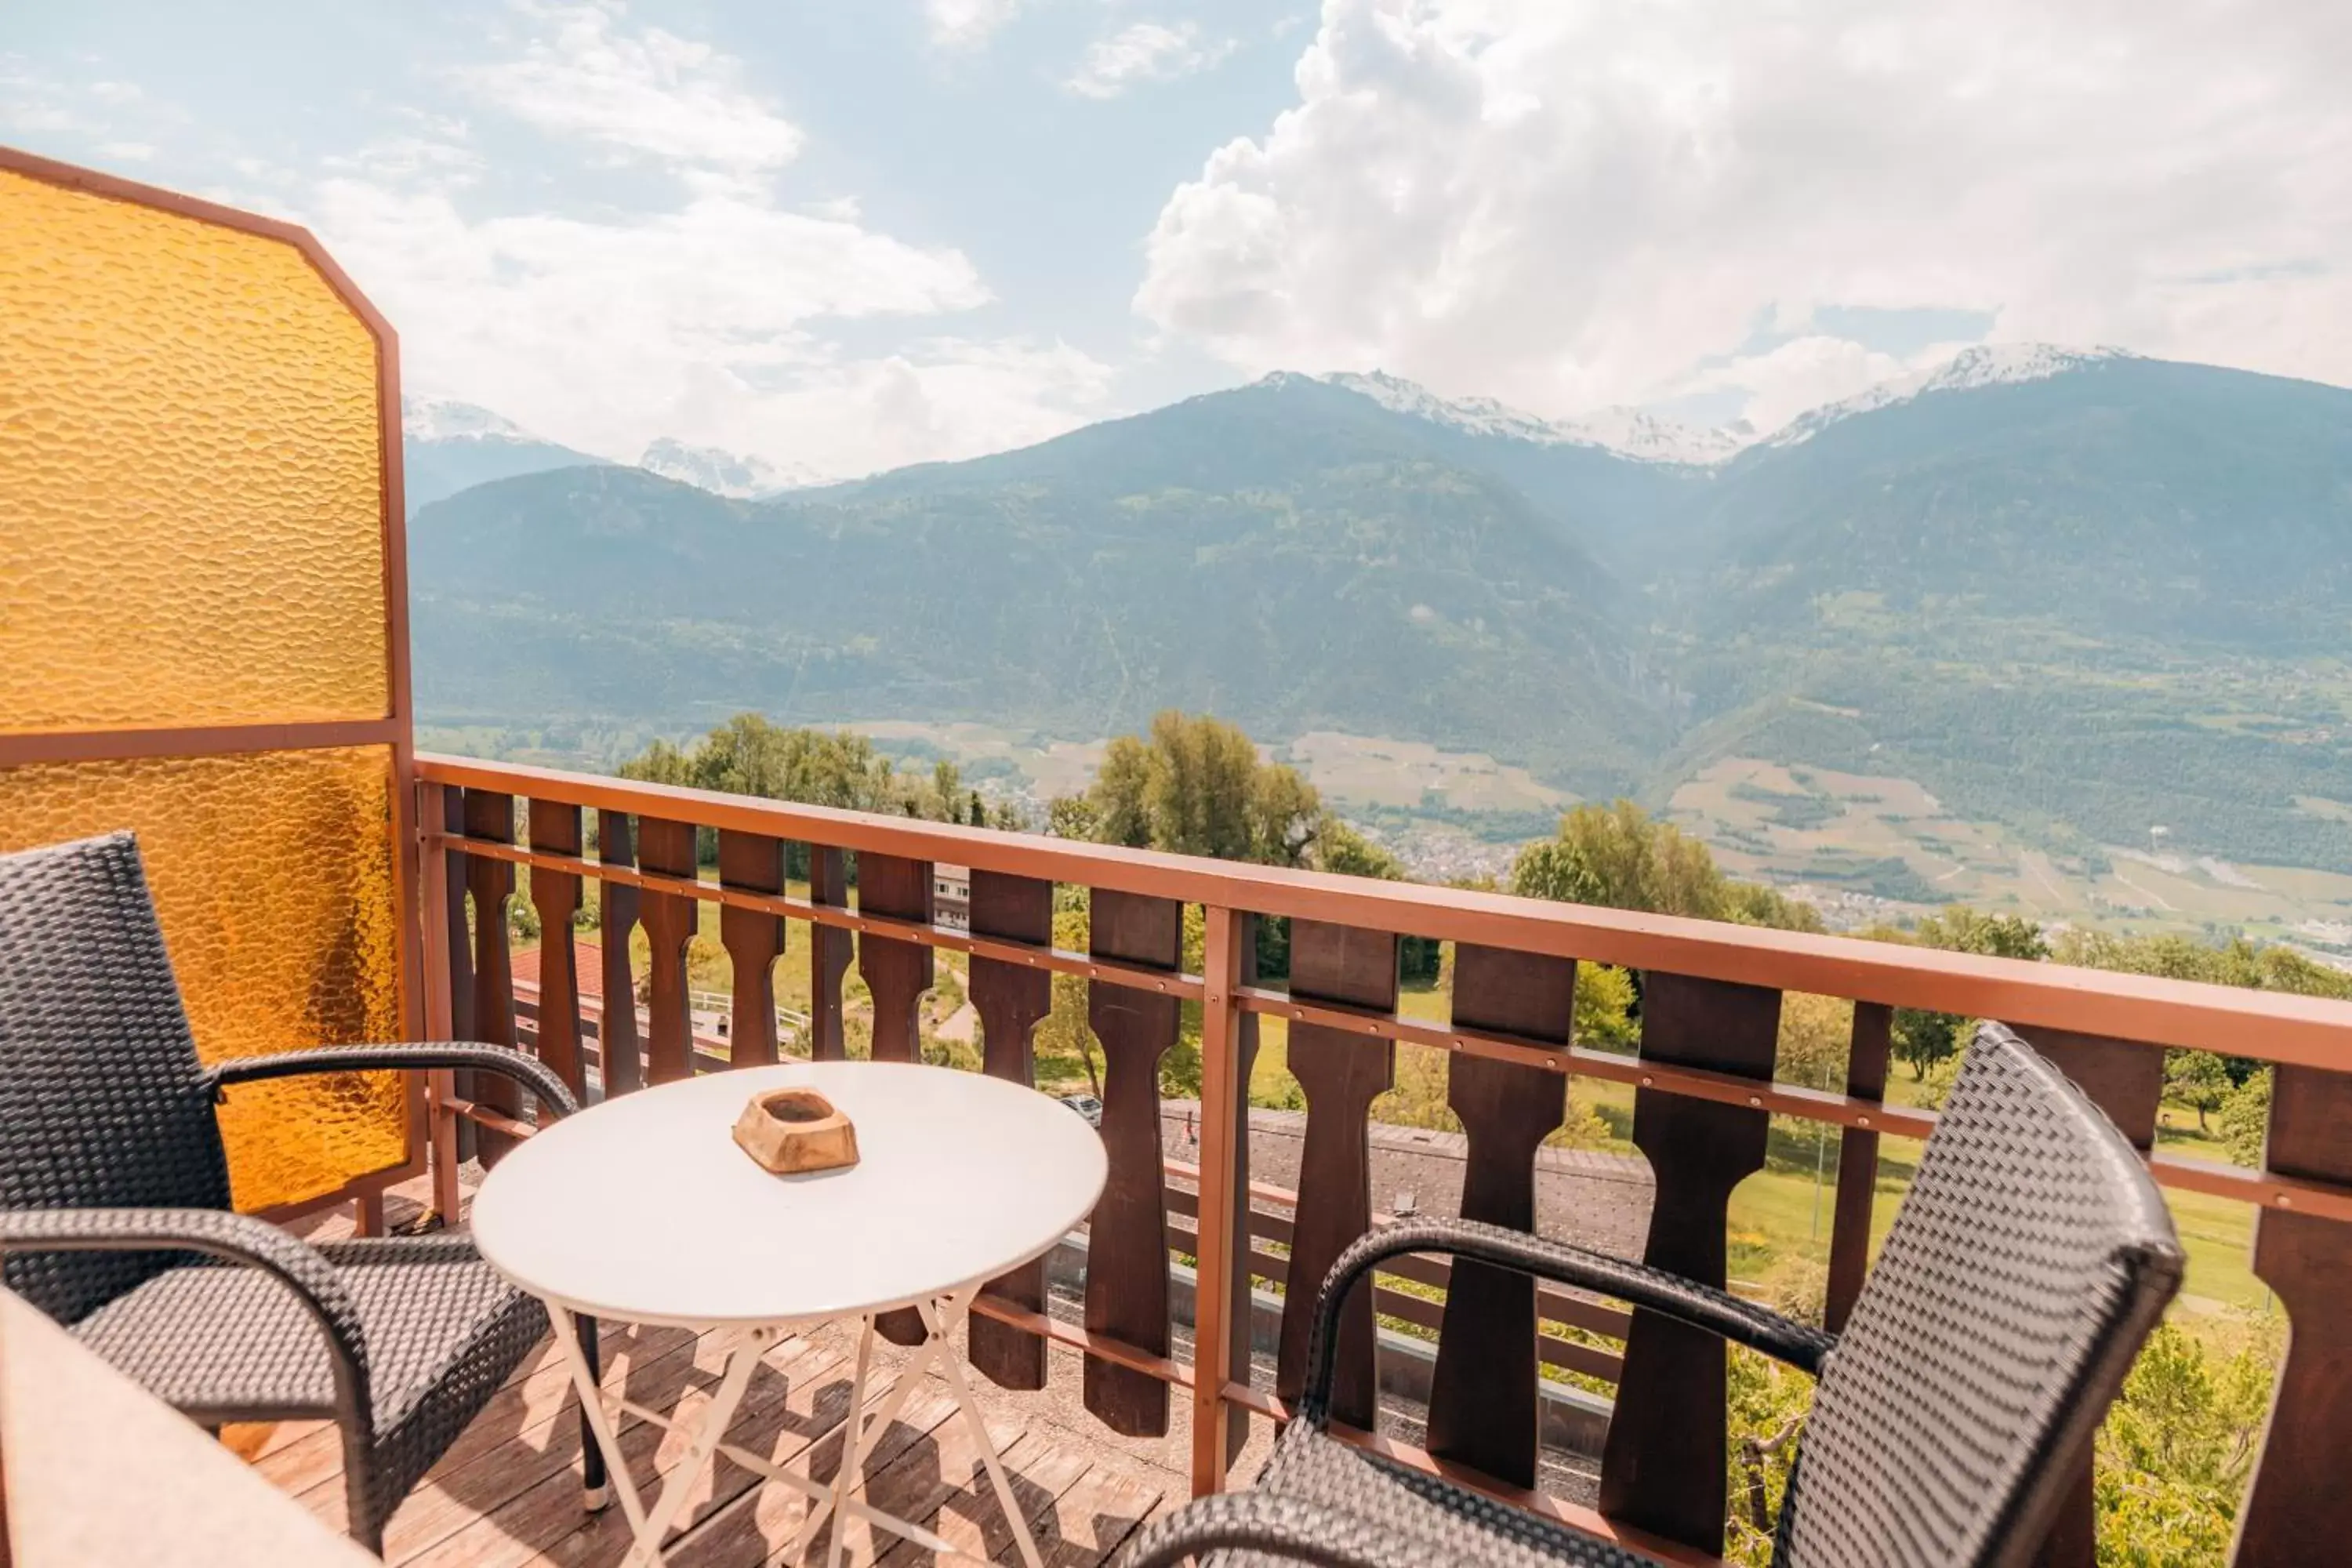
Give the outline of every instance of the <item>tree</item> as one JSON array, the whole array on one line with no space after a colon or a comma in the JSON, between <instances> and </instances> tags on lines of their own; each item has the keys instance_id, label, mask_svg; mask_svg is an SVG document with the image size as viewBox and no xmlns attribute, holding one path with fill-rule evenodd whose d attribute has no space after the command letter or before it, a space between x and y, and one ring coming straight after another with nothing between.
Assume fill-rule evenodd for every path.
<instances>
[{"instance_id":1,"label":"tree","mask_svg":"<svg viewBox=\"0 0 2352 1568\"><path fill-rule=\"evenodd\" d=\"M2037 962L2051 956L2051 948L2038 925L2022 916L1990 916L1957 905L1921 921L1914 931L1905 932L1884 927L1861 933L1878 940L1903 942L1950 951ZM1955 1016L1896 1007L1892 1020L1890 1053L1913 1069L1915 1079L1925 1082L1935 1067L1957 1056L1963 1047L1970 1021Z\"/></svg>"},{"instance_id":2,"label":"tree","mask_svg":"<svg viewBox=\"0 0 2352 1568\"><path fill-rule=\"evenodd\" d=\"M1628 910L1797 930L1818 931L1822 928L1817 912L1764 886L1736 881L1720 871L1706 846L1669 823L1654 821L1631 801L1621 799L1610 806L1584 804L1563 816L1554 837L1524 846L1513 864L1510 889L1520 895Z\"/></svg>"},{"instance_id":3,"label":"tree","mask_svg":"<svg viewBox=\"0 0 2352 1568\"><path fill-rule=\"evenodd\" d=\"M2272 1099L2273 1071L2265 1067L2230 1091L2220 1107L2219 1131L2234 1163L2250 1168L2257 1168L2262 1164L2267 1139Z\"/></svg>"},{"instance_id":4,"label":"tree","mask_svg":"<svg viewBox=\"0 0 2352 1568\"><path fill-rule=\"evenodd\" d=\"M1890 1032L1890 1055L1911 1068L1916 1081L1925 1081L1933 1067L1958 1055L1960 1033L1966 1021L1955 1016L1899 1007L1894 1013Z\"/></svg>"},{"instance_id":5,"label":"tree","mask_svg":"<svg viewBox=\"0 0 2352 1568\"><path fill-rule=\"evenodd\" d=\"M1510 889L1522 896L1596 906L1608 902L1601 881L1564 837L1533 842L1523 847L1513 862Z\"/></svg>"},{"instance_id":6,"label":"tree","mask_svg":"<svg viewBox=\"0 0 2352 1568\"><path fill-rule=\"evenodd\" d=\"M1335 873L1392 880L1405 879L1404 867L1393 853L1370 840L1351 826L1331 817L1317 830L1317 868Z\"/></svg>"},{"instance_id":7,"label":"tree","mask_svg":"<svg viewBox=\"0 0 2352 1568\"><path fill-rule=\"evenodd\" d=\"M1139 847L1283 866L1302 865L1326 820L1318 794L1294 768L1263 762L1245 732L1219 720L1167 710L1153 718L1148 740L1128 735L1112 740L1086 798L1097 840Z\"/></svg>"},{"instance_id":8,"label":"tree","mask_svg":"<svg viewBox=\"0 0 2352 1568\"><path fill-rule=\"evenodd\" d=\"M2032 961L2048 959L2052 951L2038 924L2021 915L1989 916L1959 905L1923 919L1916 929L1916 941L1922 945L1948 951Z\"/></svg>"},{"instance_id":9,"label":"tree","mask_svg":"<svg viewBox=\"0 0 2352 1568\"><path fill-rule=\"evenodd\" d=\"M1636 994L1633 974L1622 967L1595 963L1579 963L1576 973L1572 1016L1572 1037L1578 1045L1606 1050L1630 1052L1638 1042L1638 1030L1633 1016Z\"/></svg>"},{"instance_id":10,"label":"tree","mask_svg":"<svg viewBox=\"0 0 2352 1568\"><path fill-rule=\"evenodd\" d=\"M1120 736L1109 741L1095 781L1083 798L1084 819L1091 827L1087 836L1133 847L1150 847L1155 833L1147 798L1150 784L1151 757L1143 742L1133 736Z\"/></svg>"},{"instance_id":11,"label":"tree","mask_svg":"<svg viewBox=\"0 0 2352 1568\"><path fill-rule=\"evenodd\" d=\"M2276 1324L2249 1323L2235 1335L2200 1336L2169 1322L2152 1331L2098 1434L2095 1502L2101 1561L2177 1568L2224 1562L2267 1415L2279 1349Z\"/></svg>"},{"instance_id":12,"label":"tree","mask_svg":"<svg viewBox=\"0 0 2352 1568\"><path fill-rule=\"evenodd\" d=\"M624 778L847 809L953 821L959 818L964 800L960 774L952 763L938 762L928 778L903 773L866 738L852 731L785 729L754 713L743 713L709 731L688 751L659 739L617 771ZM808 848L794 841L787 846L788 866L793 877L807 876ZM716 861L717 833L706 828L698 833L698 858L706 864Z\"/></svg>"},{"instance_id":13,"label":"tree","mask_svg":"<svg viewBox=\"0 0 2352 1568\"><path fill-rule=\"evenodd\" d=\"M1033 1035L1033 1051L1042 1082L1055 1069L1076 1061L1084 1070L1094 1096L1101 1098L1102 1078L1088 1017L1088 982L1082 976L1055 973L1051 983L1052 1006L1047 1016L1037 1024ZM1067 951L1085 952L1089 944L1088 915L1082 907L1058 910L1054 919L1054 946Z\"/></svg>"},{"instance_id":14,"label":"tree","mask_svg":"<svg viewBox=\"0 0 2352 1568\"><path fill-rule=\"evenodd\" d=\"M2170 1102L2195 1110L2200 1132L2208 1129L2208 1113L2220 1109L2234 1087L2223 1058L2209 1051L2182 1049L2167 1052L2164 1077L2164 1098Z\"/></svg>"},{"instance_id":15,"label":"tree","mask_svg":"<svg viewBox=\"0 0 2352 1568\"><path fill-rule=\"evenodd\" d=\"M1783 994L1775 1068L1781 1079L1812 1088L1830 1089L1841 1086L1845 1077L1853 1029L1853 1003L1843 998L1792 992Z\"/></svg>"},{"instance_id":16,"label":"tree","mask_svg":"<svg viewBox=\"0 0 2352 1568\"><path fill-rule=\"evenodd\" d=\"M1100 819L1090 799L1087 795L1072 795L1057 796L1049 801L1046 810L1046 832L1054 837L1076 840L1094 840L1103 837Z\"/></svg>"}]
</instances>

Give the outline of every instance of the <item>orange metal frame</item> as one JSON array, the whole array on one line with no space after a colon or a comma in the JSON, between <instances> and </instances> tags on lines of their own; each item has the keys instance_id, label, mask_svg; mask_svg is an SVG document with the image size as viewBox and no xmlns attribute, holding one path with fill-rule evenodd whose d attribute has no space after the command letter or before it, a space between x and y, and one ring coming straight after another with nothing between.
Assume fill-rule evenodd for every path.
<instances>
[{"instance_id":1,"label":"orange metal frame","mask_svg":"<svg viewBox=\"0 0 2352 1568\"><path fill-rule=\"evenodd\" d=\"M398 342L393 327L308 229L295 225L2 146L0 170L100 197L141 205L285 243L298 251L367 330L376 345L382 510L381 533L387 653L387 712L378 719L301 723L134 728L61 733L0 735L0 767L42 762L106 761L144 757L216 754L384 744L391 749L394 899L398 904L403 1034L419 1038L423 1024L424 973L417 933L417 868L413 860L415 752L411 689ZM274 1219L357 1198L364 1215L373 1212L383 1186L420 1174L425 1167L424 1086L411 1083L409 1154L401 1165L356 1179L341 1191L290 1208L267 1211Z\"/></svg>"}]
</instances>

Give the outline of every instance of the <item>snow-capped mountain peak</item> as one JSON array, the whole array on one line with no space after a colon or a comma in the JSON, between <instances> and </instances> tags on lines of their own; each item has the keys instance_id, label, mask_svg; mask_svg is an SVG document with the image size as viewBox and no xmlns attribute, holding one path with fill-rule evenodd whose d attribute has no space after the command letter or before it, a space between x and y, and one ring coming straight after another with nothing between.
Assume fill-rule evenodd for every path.
<instances>
[{"instance_id":1,"label":"snow-capped mountain peak","mask_svg":"<svg viewBox=\"0 0 2352 1568\"><path fill-rule=\"evenodd\" d=\"M1474 435L1552 445L1572 445L1600 447L1639 461L1706 466L1727 460L1754 439L1745 425L1703 431L1631 408L1609 408L1575 420L1548 420L1486 397L1447 399L1413 382L1378 371L1367 374L1338 372L1316 379L1367 397L1392 411Z\"/></svg>"},{"instance_id":2,"label":"snow-capped mountain peak","mask_svg":"<svg viewBox=\"0 0 2352 1568\"><path fill-rule=\"evenodd\" d=\"M782 468L758 457L732 453L718 447L692 446L667 437L649 445L636 466L657 476L732 499L760 499L781 491L824 482L821 475L801 464Z\"/></svg>"},{"instance_id":3,"label":"snow-capped mountain peak","mask_svg":"<svg viewBox=\"0 0 2352 1568\"><path fill-rule=\"evenodd\" d=\"M1635 408L1612 407L1576 419L1554 424L1560 439L1601 447L1638 460L1707 467L1728 460L1756 439L1751 426L1744 420L1727 426L1703 429L1660 417Z\"/></svg>"},{"instance_id":4,"label":"snow-capped mountain peak","mask_svg":"<svg viewBox=\"0 0 2352 1568\"><path fill-rule=\"evenodd\" d=\"M1493 436L1549 443L1558 438L1552 423L1486 396L1452 400L1443 398L1421 384L1377 370L1368 374L1336 372L1320 377L1326 384L1363 395L1392 411L1475 435Z\"/></svg>"},{"instance_id":5,"label":"snow-capped mountain peak","mask_svg":"<svg viewBox=\"0 0 2352 1568\"><path fill-rule=\"evenodd\" d=\"M1829 426L1858 415L1938 394L2045 380L2103 363L2140 357L2125 350L2108 347L2080 349L2039 342L2006 342L1972 345L1938 365L1881 383L1853 396L1816 408L1798 417L1768 438L1768 446L1783 447L1801 444Z\"/></svg>"},{"instance_id":6,"label":"snow-capped mountain peak","mask_svg":"<svg viewBox=\"0 0 2352 1568\"><path fill-rule=\"evenodd\" d=\"M403 396L402 405L404 436L415 441L476 440L529 441L538 439L509 419L479 405L453 399Z\"/></svg>"}]
</instances>

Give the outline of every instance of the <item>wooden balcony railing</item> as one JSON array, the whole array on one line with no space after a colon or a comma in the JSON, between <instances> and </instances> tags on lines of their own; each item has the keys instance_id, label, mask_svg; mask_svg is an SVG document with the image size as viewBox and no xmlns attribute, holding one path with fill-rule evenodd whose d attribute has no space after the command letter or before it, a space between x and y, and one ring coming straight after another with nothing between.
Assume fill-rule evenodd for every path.
<instances>
[{"instance_id":1,"label":"wooden balcony railing","mask_svg":"<svg viewBox=\"0 0 2352 1568\"><path fill-rule=\"evenodd\" d=\"M1107 1068L1103 1127L1111 1176L1090 1224L1083 1331L1047 1317L1043 1264L992 1286L971 1325L971 1360L1000 1385L1042 1387L1049 1339L1083 1351L1085 1407L1120 1434L1164 1434L1174 1397L1190 1401L1194 1487L1220 1489L1248 1413L1280 1417L1302 1379L1309 1289L1286 1293L1273 1388L1255 1386L1245 1348L1251 1277L1311 1282L1373 1222L1366 1120L1402 1040L1450 1052L1449 1101L1468 1134L1463 1212L1506 1226L1532 1226L1536 1149L1564 1117L1566 1080L1578 1074L1634 1086L1633 1137L1655 1179L1646 1259L1719 1286L1727 1278L1727 1208L1735 1186L1764 1163L1769 1116L1800 1117L1841 1130L1827 1300L1832 1327L1850 1310L1866 1270L1881 1134L1924 1138L1935 1117L1884 1099L1895 1006L2006 1020L2074 1076L2148 1157L2161 1183L2257 1206L2252 1267L2282 1303L2293 1329L2234 1559L2243 1566L2310 1563L2312 1543L2352 1538L2352 1005L2287 995L1138 851L445 757L420 757L423 888L447 917L427 933L428 994L437 1032L510 1043L519 1036L505 916L520 864L544 931L564 932L592 881L601 906L604 997L630 997L629 933L642 925L652 949L647 1012L614 1005L584 1030L571 944L549 942L531 1005L533 1048L580 1089L592 1048L606 1094L697 1070L686 961L698 901L716 903L735 984L724 1061L738 1067L777 1059L772 970L790 919L810 922L811 1045L819 1058L843 1054L843 983L854 954L872 999L874 1056L912 1060L936 949L966 952L988 1073L1029 1082L1032 1031L1049 1010L1052 974L1083 976ZM1337 1411L1370 1444L1680 1561L1706 1562L1724 1549L1727 1376L1721 1346L1668 1322L1547 1293L1541 1315L1622 1341L1622 1355L1538 1339L1537 1293L1521 1279L1432 1263L1402 1277L1448 1288L1443 1304L1399 1295L1381 1310L1441 1329L1423 1453L1374 1437L1373 1303L1362 1300L1341 1342ZM2265 1166L2243 1170L2153 1153L2166 1047L2218 1050L2277 1065ZM1598 1514L1535 1495L1538 1358L1614 1380ZM1288 1020L1288 1065L1307 1098L1303 1157L1286 1215L1252 1211L1245 1112L1258 1017ZM1843 1092L1773 1082L1782 993L1845 996L1856 1004ZM1161 1149L1158 1071L1189 1000L1203 1008L1200 1163L1173 1187ZM1589 1050L1570 1038L1571 997L1580 960L1643 973L1640 1055ZM433 1087L435 1161L451 1187L461 1129L490 1156L531 1129L498 1085ZM1451 1018L1442 1023L1398 1016L1398 939L1407 934L1455 943ZM1198 1256L1193 1358L1171 1357L1170 1244ZM1261 986L1248 971L1253 917L1291 921L1289 988ZM2092 1498L2087 1468L2042 1563L2091 1564ZM931 923L932 862L971 868L969 931ZM1055 884L1088 890L1090 951L1052 947ZM1203 909L1206 962L1197 974L1181 964L1184 905ZM787 894L785 842L809 847L809 895ZM697 829L717 832L719 880L698 879ZM599 853L583 854L584 813L593 811Z\"/></svg>"}]
</instances>

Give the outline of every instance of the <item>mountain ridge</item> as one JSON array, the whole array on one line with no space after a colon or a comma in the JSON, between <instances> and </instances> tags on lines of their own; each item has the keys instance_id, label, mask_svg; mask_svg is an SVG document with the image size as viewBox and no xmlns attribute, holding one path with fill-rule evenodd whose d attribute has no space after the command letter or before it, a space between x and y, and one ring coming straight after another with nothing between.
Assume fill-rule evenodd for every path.
<instances>
[{"instance_id":1,"label":"mountain ridge","mask_svg":"<svg viewBox=\"0 0 2352 1568\"><path fill-rule=\"evenodd\" d=\"M1710 466L1658 461L1429 418L1326 379L1286 374L964 462L921 465L762 500L730 500L630 469L572 469L502 479L422 510L411 530L421 701L443 716L608 715L686 731L747 707L789 721L982 719L1085 740L1135 726L1161 705L1216 710L1270 740L1323 729L1485 752L1574 793L1651 797L1732 752L1866 773L1893 768L1984 819L2029 824L2047 843L2127 842L2158 816L2223 856L2352 869L2352 819L2297 803L2352 801L2352 391L2248 373L2098 352L1996 353Z\"/></svg>"},{"instance_id":2,"label":"mountain ridge","mask_svg":"<svg viewBox=\"0 0 2352 1568\"><path fill-rule=\"evenodd\" d=\"M407 509L411 517L422 507L481 483L569 468L631 466L732 499L754 499L825 481L806 466L778 467L761 458L663 437L651 442L632 466L548 439L488 408L454 398L404 395L402 400L404 459Z\"/></svg>"},{"instance_id":3,"label":"mountain ridge","mask_svg":"<svg viewBox=\"0 0 2352 1568\"><path fill-rule=\"evenodd\" d=\"M1636 461L1706 467L1728 460L1755 438L1746 423L1710 429L1690 426L1632 407L1611 407L1572 419L1548 419L1485 397L1446 399L1421 384L1377 370L1370 373L1328 372L1311 378L1364 396L1389 409L1474 436L1489 436L1547 446L1568 445L1597 447ZM1275 372L1265 380L1277 382L1298 373Z\"/></svg>"}]
</instances>

